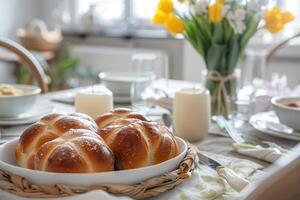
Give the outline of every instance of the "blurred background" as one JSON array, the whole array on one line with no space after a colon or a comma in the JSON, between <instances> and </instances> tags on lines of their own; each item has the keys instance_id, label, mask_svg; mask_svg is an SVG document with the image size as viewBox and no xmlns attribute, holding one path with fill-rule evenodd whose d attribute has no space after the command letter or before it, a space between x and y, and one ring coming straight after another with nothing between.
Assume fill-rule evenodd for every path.
<instances>
[{"instance_id":1,"label":"blurred background","mask_svg":"<svg viewBox=\"0 0 300 200\"><path fill-rule=\"evenodd\" d=\"M31 50L43 66L47 74L51 79L50 90L56 90L87 85L98 82L98 73L108 71L125 71L132 70L133 63L132 55L139 53L151 54L155 56L153 67L157 78L165 78L201 82L202 71L205 67L201 58L183 37L172 38L162 27L154 26L150 21L155 11L158 0L30 0L12 0L8 1L0 0L1 4L1 15L0 36L15 40ZM296 16L296 20L292 23L282 32L274 36L266 32L259 31L250 43L247 49L246 56L240 64L241 68L248 66L254 66L253 71L258 71L255 67L259 65L269 80L276 72L279 77L284 76L287 80L287 85L292 88L300 83L300 68L299 64L300 58L300 41L297 37L276 49L277 45L295 35L300 31L299 17L300 9L300 1L290 0L278 0L282 8L290 11ZM4 50L0 50L0 82L13 83L13 82L26 83L32 81L30 71L24 67L17 57Z\"/></svg>"}]
</instances>

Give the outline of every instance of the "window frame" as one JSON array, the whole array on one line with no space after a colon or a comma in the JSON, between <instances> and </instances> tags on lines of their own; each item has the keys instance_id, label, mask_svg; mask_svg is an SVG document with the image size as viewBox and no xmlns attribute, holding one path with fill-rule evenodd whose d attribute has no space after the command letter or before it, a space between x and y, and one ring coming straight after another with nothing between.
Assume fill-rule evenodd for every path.
<instances>
[{"instance_id":1,"label":"window frame","mask_svg":"<svg viewBox=\"0 0 300 200\"><path fill-rule=\"evenodd\" d=\"M143 20L135 18L133 15L133 0L125 0L125 8L124 19L122 20L114 21L109 25L101 24L99 27L95 27L96 29L99 28L99 30L102 28L111 29L115 30L116 29L127 29L132 30L130 29L145 30L162 30L164 29L160 26L156 25L147 20ZM82 16L79 12L80 1L85 1L83 0L77 0L73 1L70 1L74 3L71 7L74 18L73 25L77 26L80 25L80 21Z\"/></svg>"}]
</instances>

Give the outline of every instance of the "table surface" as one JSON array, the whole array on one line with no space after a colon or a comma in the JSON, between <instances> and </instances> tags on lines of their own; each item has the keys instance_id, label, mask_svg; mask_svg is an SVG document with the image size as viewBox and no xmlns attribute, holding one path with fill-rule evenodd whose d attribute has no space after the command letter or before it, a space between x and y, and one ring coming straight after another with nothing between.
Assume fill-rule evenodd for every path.
<instances>
[{"instance_id":1,"label":"table surface","mask_svg":"<svg viewBox=\"0 0 300 200\"><path fill-rule=\"evenodd\" d=\"M251 160L264 166L268 166L269 164L265 162L250 158L233 152L232 144L232 140L227 137L217 136L213 134L209 134L206 138L200 141L192 143L195 145L201 150L219 154L241 158ZM245 124L239 129L240 131L246 139L248 141L255 144L261 144L262 141L270 141L282 146L286 148L291 148L295 146L298 142L278 138L261 133L252 128L249 124ZM52 101L53 97L72 95L82 88L77 88L79 89L74 89L55 92L51 92L46 94L41 95L40 101L44 101L51 104L54 108L54 112L58 112L71 113L75 111L73 105L64 104ZM153 83L154 86L158 86L168 92L170 96L174 95L174 92L180 88L193 86L200 87L197 84L189 82L170 80L166 81L162 80L158 80ZM4 140L9 140L18 137L28 125L24 125L20 126L14 126L0 127L1 139Z\"/></svg>"}]
</instances>

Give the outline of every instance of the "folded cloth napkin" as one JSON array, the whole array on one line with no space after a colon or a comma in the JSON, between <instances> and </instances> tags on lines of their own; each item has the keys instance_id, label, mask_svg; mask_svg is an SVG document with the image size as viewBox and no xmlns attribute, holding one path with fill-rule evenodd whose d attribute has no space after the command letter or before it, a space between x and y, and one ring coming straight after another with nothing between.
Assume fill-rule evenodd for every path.
<instances>
[{"instance_id":1,"label":"folded cloth napkin","mask_svg":"<svg viewBox=\"0 0 300 200\"><path fill-rule=\"evenodd\" d=\"M235 191L218 175L216 171L209 167L204 165L199 165L197 169L193 173L190 179L186 182L180 185L169 191L151 199L156 200L172 199L173 200L226 200L233 199L237 197L239 193ZM238 175L251 181L257 179L257 174L264 173L260 170L264 167L253 162L247 160L224 156L210 153L206 152L201 152L213 158L223 165L230 168L235 171Z\"/></svg>"},{"instance_id":2,"label":"folded cloth napkin","mask_svg":"<svg viewBox=\"0 0 300 200\"><path fill-rule=\"evenodd\" d=\"M274 162L280 157L284 154L288 152L288 150L283 148L276 144L271 142L263 142L269 145L269 147L263 147L259 145L245 144L236 144L238 143L233 144L234 150L240 154L252 157L265 161L272 163Z\"/></svg>"}]
</instances>

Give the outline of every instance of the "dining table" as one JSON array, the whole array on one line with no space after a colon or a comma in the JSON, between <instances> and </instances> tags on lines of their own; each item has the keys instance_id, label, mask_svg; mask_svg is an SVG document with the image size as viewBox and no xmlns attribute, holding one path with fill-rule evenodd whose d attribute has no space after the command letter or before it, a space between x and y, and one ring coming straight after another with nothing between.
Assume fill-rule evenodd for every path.
<instances>
[{"instance_id":1,"label":"dining table","mask_svg":"<svg viewBox=\"0 0 300 200\"><path fill-rule=\"evenodd\" d=\"M209 134L203 139L195 142L191 142L191 145L196 146L201 151L207 152L219 156L224 156L224 158L228 158L244 160L261 166L262 171L273 164L267 162L239 154L233 150L232 139L224 134L217 134L222 131L213 121L209 130ZM49 105L53 107L53 112L64 113L71 113L75 112L74 105L72 104L72 100L77 92L88 87L81 87L79 88L70 89L59 91L51 92L43 94L39 97L39 102L49 106ZM278 138L266 134L262 134L261 132L254 129L249 123L246 122L236 129L241 133L245 139L253 144L263 145L263 141L273 142L287 149L290 149L297 145L296 141ZM153 81L152 86L162 88L167 92L168 96L172 98L175 92L182 88L193 87L201 87L200 83L197 83L179 80L170 80L161 79ZM28 125L20 125L16 126L0 126L1 143L11 140L20 136ZM179 199L194 199L181 192L185 190L184 188L181 190L175 190L180 194ZM153 117L157 121L162 122L161 116L155 112L155 115L149 117ZM130 107L130 105L122 104L115 104L114 107ZM152 199L164 199L166 196L159 196ZM169 112L167 109L156 109L162 112ZM222 199L231 199L230 194L227 198L223 197ZM210 198L202 198L206 200Z\"/></svg>"}]
</instances>

